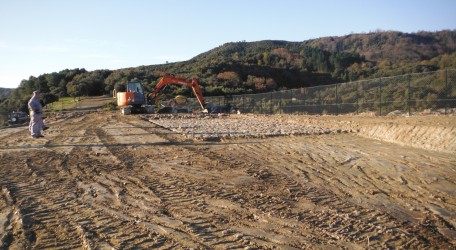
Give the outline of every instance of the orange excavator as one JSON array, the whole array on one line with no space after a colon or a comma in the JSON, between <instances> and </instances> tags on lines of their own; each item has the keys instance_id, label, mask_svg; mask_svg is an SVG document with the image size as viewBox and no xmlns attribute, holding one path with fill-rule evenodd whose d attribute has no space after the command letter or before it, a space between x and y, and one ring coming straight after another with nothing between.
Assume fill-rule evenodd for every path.
<instances>
[{"instance_id":1,"label":"orange excavator","mask_svg":"<svg viewBox=\"0 0 456 250\"><path fill-rule=\"evenodd\" d=\"M198 83L196 79L194 77L190 82L186 79L181 77L178 77L168 74L161 78L161 79L157 84L153 91L149 94L149 98L154 100L158 100L163 91L163 90L166 86L174 84L177 85L186 86L192 88L193 91L203 111L206 109L206 104L204 99L200 88Z\"/></svg>"},{"instance_id":2,"label":"orange excavator","mask_svg":"<svg viewBox=\"0 0 456 250\"><path fill-rule=\"evenodd\" d=\"M151 105L152 101L157 101L162 93L166 86L175 84L176 85L191 87L203 111L206 112L206 104L203 97L201 90L198 83L196 79L194 78L190 81L184 78L167 74L163 76L151 93L145 96L144 92L144 86L139 82L129 82L126 87L126 92L119 92L115 91L114 97L118 98L117 99L117 104L120 108L122 114L130 114L131 112L140 113L151 113L153 109Z\"/></svg>"}]
</instances>

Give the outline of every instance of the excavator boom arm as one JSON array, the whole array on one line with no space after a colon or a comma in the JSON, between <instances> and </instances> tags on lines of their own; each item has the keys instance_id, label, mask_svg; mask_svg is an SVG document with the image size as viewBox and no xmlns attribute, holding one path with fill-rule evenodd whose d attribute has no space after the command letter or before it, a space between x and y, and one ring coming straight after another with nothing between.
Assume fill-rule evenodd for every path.
<instances>
[{"instance_id":1,"label":"excavator boom arm","mask_svg":"<svg viewBox=\"0 0 456 250\"><path fill-rule=\"evenodd\" d=\"M164 87L174 84L176 85L180 85L184 86L191 87L200 104L202 109L204 110L206 106L201 90L198 83L196 79L194 77L191 81L187 81L185 78L170 76L172 75L165 75L157 84L155 88L149 95L150 97L154 99L158 99Z\"/></svg>"}]
</instances>

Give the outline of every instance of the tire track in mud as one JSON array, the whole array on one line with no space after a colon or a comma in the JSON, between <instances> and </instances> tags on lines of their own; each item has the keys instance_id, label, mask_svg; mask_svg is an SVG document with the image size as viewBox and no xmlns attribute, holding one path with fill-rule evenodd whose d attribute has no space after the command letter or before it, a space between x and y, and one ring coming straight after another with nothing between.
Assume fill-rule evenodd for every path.
<instances>
[{"instance_id":1,"label":"tire track in mud","mask_svg":"<svg viewBox=\"0 0 456 250\"><path fill-rule=\"evenodd\" d=\"M219 221L233 221L229 228L219 229L225 232L235 233L237 238L245 238L240 243L252 243L263 247L280 246L287 246L288 242L292 242L291 246L299 248L309 246L311 242L319 242L322 244L332 238L330 237L321 239L305 236L311 234L310 230L306 235L306 230L289 225L295 222L281 222L284 216L287 205L284 201L275 197L262 197L256 192L259 190L250 190L246 187L241 190L231 190L210 185L210 183L204 183L204 187L200 184L198 196L204 200L200 203L194 200L204 208L208 201L219 200L227 200L233 209L229 213L224 209L219 209L212 206L206 206L210 211L214 211L219 217ZM230 159L224 160L222 156L218 155L208 155L219 163L219 167L226 169L232 168L232 165L227 165ZM171 197L175 198L174 186L168 186L162 191L173 192L171 195L164 196L165 201ZM210 226L215 220L211 218L199 223ZM171 203L175 206L185 199L179 196L177 200L173 199ZM185 180L179 180L178 183L184 184L185 188L193 185ZM297 188L297 183L288 183L286 186L287 189ZM192 147L183 146L186 150L195 151L199 155L203 151L190 148ZM266 213L268 213L268 220L260 219ZM174 210L173 214L181 214L182 212L178 210ZM204 197L206 192L210 193L212 197ZM189 207L188 202L184 202L183 207ZM288 232L294 230L298 232L293 235ZM177 178L173 177L170 181L174 183ZM167 175L159 177L166 180ZM233 228L237 228L239 232L233 231ZM249 237L243 237L245 232ZM280 186L282 183L273 182ZM219 234L217 239L223 238ZM167 136L169 140L175 139ZM207 211L201 211L204 213L208 214ZM281 238L283 240L274 240ZM235 215L235 219L231 218ZM246 209L242 207L249 207ZM251 204L253 200L254 204ZM211 191L205 190L210 189Z\"/></svg>"},{"instance_id":2,"label":"tire track in mud","mask_svg":"<svg viewBox=\"0 0 456 250\"><path fill-rule=\"evenodd\" d=\"M99 161L92 159L93 151L89 145L97 145L92 142L85 145L77 146L73 145L71 151L65 154L59 166L61 178L68 178L70 174L76 181L70 185L72 190L77 189L76 193L70 190L59 190L72 198L76 197L79 205L81 203L84 207L76 207L73 211L79 211L77 217L85 218L83 224L78 224L74 226L72 231L78 232L80 241L88 247L92 244L96 246L95 242L103 242L109 239L107 245L120 249L127 249L133 247L153 248L162 247L166 248L173 247L172 241L163 239L155 234L149 234L147 230L139 230L135 218L119 211L115 209L110 209L109 205L105 203L98 203L86 197L97 197L97 192L103 189L115 189L116 187L111 188L108 184L104 184L97 175L117 170L118 166L108 164L104 161ZM89 138L93 138L92 128L85 125L78 127L77 131L82 137ZM93 236L102 235L104 239L95 239L88 243ZM121 228L126 230L123 232L119 231ZM69 134L60 136L63 138ZM103 231L115 231L108 233ZM125 208L120 208L120 210L125 210ZM66 219L71 221L71 217ZM85 211L81 214L84 209L89 211ZM98 226L102 223L103 227ZM112 230L104 230L108 228Z\"/></svg>"},{"instance_id":3,"label":"tire track in mud","mask_svg":"<svg viewBox=\"0 0 456 250\"><path fill-rule=\"evenodd\" d=\"M234 236L240 242L240 246L252 244L261 246L267 248L271 246L294 246L300 248L308 245L312 242L317 242L312 238L308 238L301 227L294 235L290 235L289 231L298 229L288 226L294 222L281 222L284 216L287 205L283 201L279 199L275 202L275 197L259 197L256 190L249 190L243 187L235 187L235 189L221 188L211 183L201 183L197 184L199 192L197 192L199 200L190 195L193 202L203 208L192 208L188 201L188 192L195 182L173 176L172 178L168 180L171 184L165 184L161 181L159 186L153 188L158 192L165 203L170 203L174 208L179 207L171 212L166 210L165 214L178 215L188 213L188 206L192 211L199 210L207 216L209 212L204 210L214 211L214 218L205 219L202 221L198 221L199 225L205 225L202 227L190 228L190 234L194 231L200 232L199 237L202 231L207 235L207 228L216 227L218 231L222 231L222 235L209 236L212 242L215 239L231 243L227 246L233 246L232 239L228 241L222 238L223 234L230 234L231 238ZM222 169L228 169L233 167L222 162L230 162L230 159L225 160L219 155L213 157ZM268 209L262 209L269 211L268 219L260 222L260 217L267 217L262 215L261 206L269 203L276 203ZM218 219L223 222L232 222L229 227L222 228L212 223ZM194 222L196 217L201 219L201 215L196 214L200 217L191 216L186 220L182 220L186 225L190 225L188 221ZM182 146L176 154L188 154L182 152L181 148L185 148L185 151L196 151L190 147ZM221 208L211 204L224 199L224 204ZM158 175L160 180L167 180L170 175L160 175L158 172L153 175ZM248 199L256 197L258 203L250 204ZM175 191L176 183L183 185L179 191ZM276 224L281 229L277 229L270 225ZM208 238L203 238L202 242L208 241ZM122 154L122 152L112 153L116 155ZM296 184L290 184L291 187L296 187ZM321 240L322 244L328 240ZM165 136L172 140L171 136ZM217 243L211 243L214 245L220 245ZM226 207L230 207L229 212Z\"/></svg>"},{"instance_id":4,"label":"tire track in mud","mask_svg":"<svg viewBox=\"0 0 456 250\"><path fill-rule=\"evenodd\" d=\"M323 187L318 187L318 183L308 183L314 182L314 178L309 178L309 174L305 174L306 178L302 181L294 170L290 171L285 165L295 165L299 163L311 164L306 166L312 168L312 174L320 180L332 179L334 173L325 166L340 165L329 162L325 165L324 158L340 163L345 162L328 155L322 155L316 158L308 154L304 162L301 157L297 158L286 156L278 160L264 159L263 155L276 155L273 151L287 150L289 144L278 144L271 148L268 142L256 144L240 144L237 150L251 153L250 158L269 168L272 173L266 176L265 181L276 183L282 182L277 178L288 179L283 185L283 187L297 185L300 192L293 197L311 201L317 209L310 212L297 212L299 218L306 218L302 222L314 222L323 233L338 239L344 239L350 242L355 242L365 245L368 238L371 246L383 247L388 246L404 246L412 248L421 248L440 243L447 246L451 246L447 239L433 230L429 230L425 227L412 226L389 215L383 211L368 209L343 201L346 197L342 197ZM261 174L261 170L255 168L252 172ZM321 150L317 146L317 151L322 153L327 151ZM290 216L294 217L297 215L290 212ZM317 169L310 166L317 165ZM324 180L325 185L330 184ZM275 178L278 180L270 180Z\"/></svg>"},{"instance_id":5,"label":"tire track in mud","mask_svg":"<svg viewBox=\"0 0 456 250\"><path fill-rule=\"evenodd\" d=\"M33 245L35 241L35 237L34 232L28 229L29 223L29 218L23 215L21 211L21 208L17 206L14 200L11 196L10 190L6 187L3 187L1 191L0 202L1 206L0 209L0 249L17 248L27 248Z\"/></svg>"},{"instance_id":6,"label":"tire track in mud","mask_svg":"<svg viewBox=\"0 0 456 250\"><path fill-rule=\"evenodd\" d=\"M23 237L15 236L13 240L5 239L2 243L11 245L16 242L20 245L31 246L37 249L61 247L78 248L91 248L104 245L113 247L117 249L127 249L133 246L145 248L152 248L160 246L170 247L169 241L164 241L153 235L141 236L145 233L137 229L133 219L118 217L112 220L112 214L89 203L84 199L78 198L78 192L74 192L78 181L90 180L93 170L92 166L105 166L105 163L87 160L87 147L73 146L70 152L63 154L52 153L42 150L41 154L48 157L45 162L34 162L32 156L26 154L22 156L24 164L11 164L11 169L15 170L18 174L11 179L20 180L18 185L9 181L8 189L23 211L27 212L25 219L34 218L26 226L32 228L31 235L35 235L36 241L31 237ZM121 228L132 234L122 233ZM7 159L11 162L17 162L17 159ZM80 131L84 125L77 127ZM106 219L110 223L105 223ZM55 180L57 175L59 179Z\"/></svg>"},{"instance_id":7,"label":"tire track in mud","mask_svg":"<svg viewBox=\"0 0 456 250\"><path fill-rule=\"evenodd\" d=\"M56 184L47 181L42 170L29 160L30 155L25 153L19 158L11 159L11 162L18 162L11 165L11 171L21 173L14 177L17 182L9 182L1 185L7 188L16 206L20 208L19 216L27 230L24 230L24 237L15 237L13 243L17 240L17 244L27 248L32 247L38 249L49 247L63 246L61 240L63 240L63 244L72 247L80 247L70 231L64 234L60 233L57 229L62 221L59 220L57 211L60 210L62 205L61 194L55 194L55 190L50 188Z\"/></svg>"},{"instance_id":8,"label":"tire track in mud","mask_svg":"<svg viewBox=\"0 0 456 250\"><path fill-rule=\"evenodd\" d=\"M47 146L36 150L27 150L20 156L6 152L0 154L0 162L11 162L8 168L0 168L0 233L5 232L0 239L0 246L38 249L63 247L91 249L169 249L173 248L214 249L242 248L263 249L305 249L334 247L343 248L392 248L396 247L415 248L452 248L451 244L437 232L436 227L452 228L445 219L430 213L419 224L411 224L395 218L380 209L355 204L348 189L353 186L370 187L380 181L390 183L396 180L368 178L370 173L362 156L353 153L356 149L342 151L335 141L325 140L337 153L323 152L328 149L321 145L304 146L303 137L295 137L291 140L236 140L224 142L194 142L176 134L129 117L89 115L74 123L63 126L59 134L47 136ZM352 174L336 170L339 166L344 169L365 172L355 180ZM135 135L160 141L134 144ZM112 133L111 122L116 122L116 128L126 129L119 133Z\"/></svg>"},{"instance_id":9,"label":"tire track in mud","mask_svg":"<svg viewBox=\"0 0 456 250\"><path fill-rule=\"evenodd\" d=\"M417 227L406 223L402 220L398 220L383 211L366 209L372 213L362 213L362 216L353 217L359 219L369 222L367 226L362 223L358 223L361 233L350 233L347 238L350 242L357 241L362 242L364 238L371 244L383 244L382 242L393 245L402 246L406 243L412 247L417 246L426 246L431 242L443 242L442 245L449 244L448 240L451 240L451 234L447 234L450 238L444 238L440 233L433 233L437 230L427 230L422 226ZM338 154L333 154L321 155L315 154L310 157L310 164L315 166L311 175L321 180L323 184L327 185L334 181L335 176L333 171L324 165L335 166L345 165L348 163L363 173L362 177L367 182L369 187L374 188L373 195L385 194L388 198L388 192L382 190L376 186L376 180L369 177L357 163L366 163L359 161L360 156L354 157L351 156L347 157L347 153L342 154L342 157L338 151ZM317 199L311 200L318 205L322 204L331 207L340 207L345 208L346 217L353 209L357 211L361 208L349 203L341 203L340 200L352 196L342 189L338 188L337 196L327 190L319 190L314 195ZM232 153L241 156L240 159L252 158L266 166L271 165L271 160L274 161L278 153L289 145L277 145L272 151L268 145L256 151L259 157L256 158L244 152L256 152L251 150L256 144L247 143L248 147L240 148ZM452 230L452 226L444 220L439 222L438 219L434 223L434 228L441 228L442 225L449 224L443 227ZM317 148L313 151L320 152L326 152L328 148ZM301 158L296 161L290 161L291 164L304 163ZM415 240L416 235L427 235L423 239ZM262 176L261 171L253 170L255 176ZM286 168L281 166L276 168L279 172ZM387 184L385 179L379 178L378 180ZM388 232L389 236L383 237L384 232ZM366 228L372 228L372 230L364 232ZM353 231L353 227L346 226L351 229L347 231ZM336 223L336 229L338 228L340 223ZM282 164L288 159L282 159ZM352 225L352 221L345 224ZM371 218L377 218L373 222ZM219 157L215 154L214 159ZM340 151L341 148L334 147ZM353 154L348 151L348 155ZM291 178L296 178L296 176L291 176ZM276 208L273 210L281 210Z\"/></svg>"},{"instance_id":10,"label":"tire track in mud","mask_svg":"<svg viewBox=\"0 0 456 250\"><path fill-rule=\"evenodd\" d=\"M80 245L88 248L96 245L95 242L101 243L104 239L93 239L98 235L103 235L95 224L100 221L112 228L120 228L125 226L121 223L128 223L134 218L133 224L138 222L137 217L131 216L131 212L124 212L132 208L119 208L107 209L107 204L101 204L81 196L96 197L97 193L93 187L95 183L106 189L113 185L109 184L104 185L96 176L104 171L108 172L113 170L113 166L97 163L86 156L92 152L88 148L75 146L69 153L64 155L61 161L55 164L55 170L42 173L28 162L27 167L33 179L41 188L36 188L32 185L32 190L23 190L19 193L31 193L33 197L42 197L45 193L50 197L46 201L42 199L29 204L22 202L21 206L27 208L34 207L43 208L35 211L30 211L37 219L36 224L38 228L35 232L38 237L37 248L52 247L57 247L56 238L68 245ZM245 204L246 194L240 195L234 190L227 191L217 187L215 199L227 199L231 207L230 212L223 208L213 207L205 210L207 198L201 198L204 183L196 183L161 174L158 178L142 181L140 187L147 186L161 197L165 204L161 209L166 218L158 221L164 225L173 226L172 239L163 238L163 242L181 241L185 246L207 247L210 241L211 246L222 248L238 246L257 245L267 247L271 245L280 245L281 241L269 243L269 239L280 238L280 230L271 230L266 224L262 230L251 212L241 208ZM62 183L54 183L48 187L59 191L55 194L42 187L48 185L53 176L59 176L63 179L75 178L78 183L70 182L65 183L68 187L64 188ZM132 243L132 239L122 238L114 233L117 242L125 243L109 243L109 245L122 248ZM56 212L63 207L73 212L70 217L86 218L83 220L74 222L67 214ZM65 224L66 231L77 232L73 235L61 234L52 229L59 228L59 224ZM130 167L126 168L127 171L137 164L127 157L119 162ZM173 221L167 215L179 215L185 213L185 219ZM110 217L119 218L124 218L120 224L111 221ZM43 164L57 161L51 155ZM301 247L306 245L304 241L293 244ZM78 129L90 133L91 129L79 127ZM221 225L233 220L232 226ZM137 189L130 192L126 189L125 194L136 193ZM77 187L79 191L75 195L71 192ZM139 222L147 229L147 222ZM75 205L73 201L72 196L77 196ZM115 145L114 140L105 144ZM65 198L61 198L62 192L66 194ZM104 168L100 171L94 169L99 167ZM134 231L132 235L142 235ZM183 183L177 188L176 183ZM76 157L86 155L83 159ZM241 222L243 219L252 222ZM115 153L116 157L123 154ZM110 179L106 173L105 179ZM220 224L213 223L220 220ZM167 234L170 229L166 228Z\"/></svg>"},{"instance_id":11,"label":"tire track in mud","mask_svg":"<svg viewBox=\"0 0 456 250\"><path fill-rule=\"evenodd\" d=\"M138 175L138 168L136 164L131 164L135 169L124 169L122 175L127 176L126 180L128 180L127 191L130 195L146 191L154 194L155 198L160 202L156 212L151 220L166 228L171 237L185 246L193 246L199 248L211 248L224 249L237 246L241 247L246 244L246 240L242 235L231 230L222 223L228 219L207 209L208 204L204 203L207 195L202 192L204 183L200 183L166 173L156 172L149 173L144 175L140 178L131 176ZM128 154L125 150L114 147L108 147L112 153L120 158L129 158ZM111 138L106 134L102 130L98 131L100 138L104 138L105 144L114 144L114 138ZM185 150L181 148L170 146L173 147L173 152L177 154L181 153L185 154ZM130 183L134 183L134 187L131 187Z\"/></svg>"},{"instance_id":12,"label":"tire track in mud","mask_svg":"<svg viewBox=\"0 0 456 250\"><path fill-rule=\"evenodd\" d=\"M94 215L82 225L77 228L84 242L92 242L91 244L95 246L101 242L116 249L145 248L156 248L160 247L167 248L174 246L173 242L158 235L146 228L139 227L136 218L130 214L125 212L130 208L124 206L116 207L113 205L123 193L122 186L109 180L110 173L115 172L129 164L127 163L116 161L116 156L110 157L95 151L92 147L97 147L101 140L96 136L94 123L91 126L86 129L86 137L96 139L90 145L96 145L91 147L75 147L67 164L72 176L76 178L75 186L77 190L74 195L81 202L94 211ZM98 197L104 197L105 192L107 199L98 199ZM105 161L109 159L113 161Z\"/></svg>"},{"instance_id":13,"label":"tire track in mud","mask_svg":"<svg viewBox=\"0 0 456 250\"><path fill-rule=\"evenodd\" d=\"M260 145L250 146L246 149L241 146L239 150L251 152L250 160L257 160L257 165L252 168L247 168L246 173L263 181L265 186L272 186L270 191L266 189L256 191L261 194L263 192L276 195L270 195L252 206L259 208L263 214L269 214L281 219L288 219L297 221L293 224L298 224L295 229L303 231L308 230L319 231L320 238L314 242L333 242L340 240L357 243L363 245L363 237L356 237L345 233L352 231L353 221L347 221L347 215L343 214L344 210L351 212L355 209L349 204L342 203L337 196L308 184L308 180L304 180L304 184L296 181L294 174L287 173L282 166L273 167L269 159L264 159L263 157L255 158L255 156L269 155L265 146L260 141ZM295 203L302 201L304 198L306 201L303 205ZM248 200L258 200L258 197L253 197ZM341 224L345 224L341 229Z\"/></svg>"}]
</instances>

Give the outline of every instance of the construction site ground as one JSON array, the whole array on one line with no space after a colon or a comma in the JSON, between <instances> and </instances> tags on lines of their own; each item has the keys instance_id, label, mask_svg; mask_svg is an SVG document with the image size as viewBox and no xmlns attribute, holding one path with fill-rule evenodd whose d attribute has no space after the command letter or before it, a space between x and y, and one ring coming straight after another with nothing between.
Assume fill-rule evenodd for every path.
<instances>
[{"instance_id":1,"label":"construction site ground","mask_svg":"<svg viewBox=\"0 0 456 250\"><path fill-rule=\"evenodd\" d=\"M31 138L26 126L0 129L0 249L389 249L393 248L416 249L454 249L456 245L456 116L440 116L430 115L377 117L368 115L338 116L272 115L237 114L233 115L122 115L117 111L96 110L47 114L46 122L50 127L39 140Z\"/></svg>"}]
</instances>

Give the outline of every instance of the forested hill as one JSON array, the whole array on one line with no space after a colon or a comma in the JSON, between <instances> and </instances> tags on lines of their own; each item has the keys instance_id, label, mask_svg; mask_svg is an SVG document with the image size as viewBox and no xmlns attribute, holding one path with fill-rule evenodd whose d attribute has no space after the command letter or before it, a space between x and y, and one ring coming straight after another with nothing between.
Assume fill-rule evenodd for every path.
<instances>
[{"instance_id":1,"label":"forested hill","mask_svg":"<svg viewBox=\"0 0 456 250\"><path fill-rule=\"evenodd\" d=\"M428 71L452 67L456 67L456 31L445 30L437 32L404 33L400 32L377 32L366 34L354 34L338 37L327 37L299 42L276 41L240 42L227 43L197 56L190 60L185 62L144 67L145 71L164 71L180 73L189 76L193 75L203 79L208 84L210 92L226 93L253 92L327 84L403 74L407 73Z\"/></svg>"},{"instance_id":2,"label":"forested hill","mask_svg":"<svg viewBox=\"0 0 456 250\"><path fill-rule=\"evenodd\" d=\"M364 34L353 34L337 37L327 37L297 42L282 41L230 42L194 57L187 61L114 70L105 70L87 71L83 69L68 69L58 72L48 73L22 81L9 100L2 104L10 107L21 103L22 99L28 98L31 91L37 89L58 96L99 95L108 93L120 85L132 80L141 80L148 90L152 89L158 80L165 72L185 77L198 77L204 96L265 92L293 88L322 85L417 72L431 71L451 67L456 68L456 30L445 30L436 32L403 33L390 31L386 32L375 32ZM182 94L191 96L191 89L173 86L169 95Z\"/></svg>"},{"instance_id":3,"label":"forested hill","mask_svg":"<svg viewBox=\"0 0 456 250\"><path fill-rule=\"evenodd\" d=\"M380 32L365 34L354 34L341 37L328 37L310 40L303 42L308 46L325 50L332 52L356 52L364 56L369 61L378 62L387 61L391 62L412 61L418 61L429 60L440 55L446 54L450 54L456 50L456 33L453 31L442 31L440 32L422 32L416 33L386 32Z\"/></svg>"},{"instance_id":4,"label":"forested hill","mask_svg":"<svg viewBox=\"0 0 456 250\"><path fill-rule=\"evenodd\" d=\"M13 90L14 89L6 88L1 88L0 86L0 103L1 101L2 100L8 98L11 94Z\"/></svg>"}]
</instances>

